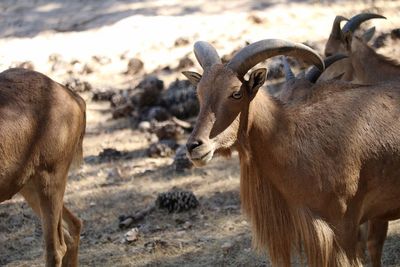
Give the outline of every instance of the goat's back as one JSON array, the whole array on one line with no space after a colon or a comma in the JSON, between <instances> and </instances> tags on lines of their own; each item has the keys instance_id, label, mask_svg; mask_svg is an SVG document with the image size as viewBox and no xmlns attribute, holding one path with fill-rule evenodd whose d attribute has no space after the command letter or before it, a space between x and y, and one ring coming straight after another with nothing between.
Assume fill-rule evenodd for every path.
<instances>
[{"instance_id":1,"label":"goat's back","mask_svg":"<svg viewBox=\"0 0 400 267\"><path fill-rule=\"evenodd\" d=\"M0 194L0 202L11 197L20 190L27 180L42 168L49 170L53 168L68 168L82 141L85 124L85 104L81 98L66 88L40 73L23 69L10 69L0 73Z\"/></svg>"}]
</instances>

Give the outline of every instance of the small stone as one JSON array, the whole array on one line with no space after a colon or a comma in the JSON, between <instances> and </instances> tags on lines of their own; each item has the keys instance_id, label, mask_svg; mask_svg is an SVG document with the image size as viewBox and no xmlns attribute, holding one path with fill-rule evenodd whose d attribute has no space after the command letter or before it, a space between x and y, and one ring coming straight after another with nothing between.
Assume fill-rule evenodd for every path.
<instances>
[{"instance_id":1,"label":"small stone","mask_svg":"<svg viewBox=\"0 0 400 267\"><path fill-rule=\"evenodd\" d=\"M251 22L255 24L259 24L263 23L263 19L258 16L254 14L250 15L248 18Z\"/></svg>"},{"instance_id":2,"label":"small stone","mask_svg":"<svg viewBox=\"0 0 400 267\"><path fill-rule=\"evenodd\" d=\"M108 91L98 91L93 93L92 100L95 101L111 101L112 97L116 94L115 91L111 90L106 90Z\"/></svg>"},{"instance_id":3,"label":"small stone","mask_svg":"<svg viewBox=\"0 0 400 267\"><path fill-rule=\"evenodd\" d=\"M138 240L139 234L139 229L135 227L136 228L132 228L131 230L126 233L125 233L124 237L127 242L133 242Z\"/></svg>"},{"instance_id":4,"label":"small stone","mask_svg":"<svg viewBox=\"0 0 400 267\"><path fill-rule=\"evenodd\" d=\"M233 244L230 242L225 242L221 247L225 254L226 253L233 247Z\"/></svg>"},{"instance_id":5,"label":"small stone","mask_svg":"<svg viewBox=\"0 0 400 267\"><path fill-rule=\"evenodd\" d=\"M74 78L72 77L65 82L65 86L71 90L75 92L82 92L91 91L92 89L92 87L90 83L86 81L83 81L77 78Z\"/></svg>"},{"instance_id":6,"label":"small stone","mask_svg":"<svg viewBox=\"0 0 400 267\"><path fill-rule=\"evenodd\" d=\"M144 132L149 131L151 128L151 123L148 121L144 121L140 122L138 126L139 130L143 131Z\"/></svg>"},{"instance_id":7,"label":"small stone","mask_svg":"<svg viewBox=\"0 0 400 267\"><path fill-rule=\"evenodd\" d=\"M193 225L191 222L187 221L183 224L182 228L183 226L183 229L191 229Z\"/></svg>"},{"instance_id":8,"label":"small stone","mask_svg":"<svg viewBox=\"0 0 400 267\"><path fill-rule=\"evenodd\" d=\"M22 68L32 70L34 70L34 64L30 61L26 61L22 62L18 62L14 63L9 67L16 68Z\"/></svg>"},{"instance_id":9,"label":"small stone","mask_svg":"<svg viewBox=\"0 0 400 267\"><path fill-rule=\"evenodd\" d=\"M174 45L177 46L182 46L187 45L189 44L189 40L186 38L181 37L177 39L176 38Z\"/></svg>"},{"instance_id":10,"label":"small stone","mask_svg":"<svg viewBox=\"0 0 400 267\"><path fill-rule=\"evenodd\" d=\"M140 72L143 69L144 65L144 64L140 59L136 58L133 58L129 60L127 68L126 74L136 74Z\"/></svg>"},{"instance_id":11,"label":"small stone","mask_svg":"<svg viewBox=\"0 0 400 267\"><path fill-rule=\"evenodd\" d=\"M391 38L394 39L400 39L400 28L396 28L398 29L393 29L391 32Z\"/></svg>"},{"instance_id":12,"label":"small stone","mask_svg":"<svg viewBox=\"0 0 400 267\"><path fill-rule=\"evenodd\" d=\"M192 67L193 65L194 67L194 63L188 56L187 54L186 56L180 59L178 65L176 69L178 70Z\"/></svg>"}]
</instances>

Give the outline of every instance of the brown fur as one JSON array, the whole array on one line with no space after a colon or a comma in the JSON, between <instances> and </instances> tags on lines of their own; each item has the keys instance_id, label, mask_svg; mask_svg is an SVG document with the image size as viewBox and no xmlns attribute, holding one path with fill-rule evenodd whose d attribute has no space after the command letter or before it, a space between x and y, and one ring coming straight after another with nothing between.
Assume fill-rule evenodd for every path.
<instances>
[{"instance_id":1,"label":"brown fur","mask_svg":"<svg viewBox=\"0 0 400 267\"><path fill-rule=\"evenodd\" d=\"M379 54L360 38L355 36L348 36L348 38L341 41L346 48L347 48L345 52L348 56L348 58L338 61L333 64L324 71L319 78L318 81L323 81L330 80L339 75L344 74L340 80L363 84L372 84L384 81L400 81L400 66L398 62ZM351 44L346 44L347 41Z\"/></svg>"},{"instance_id":2,"label":"brown fur","mask_svg":"<svg viewBox=\"0 0 400 267\"><path fill-rule=\"evenodd\" d=\"M69 168L71 163L78 164L82 159L82 142L85 130L85 103L78 95L40 73L23 69L11 69L0 73L0 140L0 202L8 199L20 192L35 212L42 220L46 249L46 266L78 266L78 251L81 223L63 204L63 197Z\"/></svg>"},{"instance_id":3,"label":"brown fur","mask_svg":"<svg viewBox=\"0 0 400 267\"><path fill-rule=\"evenodd\" d=\"M333 81L316 85L308 99L291 105L283 105L263 91L257 92L252 75L249 81L241 81L227 67L217 64L205 72L198 85L198 94L200 102L200 113L194 129L188 141L189 155L197 166L204 165L221 150L238 149L241 167L241 198L244 211L251 221L255 247L262 251L268 250L273 265L290 266L292 251L299 255L304 252L308 266L361 266L356 246L360 224L371 219L388 220L400 218L400 205L397 200L400 196L400 122L398 118L400 111L400 86L393 84L374 86L362 86ZM237 101L228 97L239 85L244 96ZM197 140L202 140L195 146L191 145Z\"/></svg>"}]
</instances>

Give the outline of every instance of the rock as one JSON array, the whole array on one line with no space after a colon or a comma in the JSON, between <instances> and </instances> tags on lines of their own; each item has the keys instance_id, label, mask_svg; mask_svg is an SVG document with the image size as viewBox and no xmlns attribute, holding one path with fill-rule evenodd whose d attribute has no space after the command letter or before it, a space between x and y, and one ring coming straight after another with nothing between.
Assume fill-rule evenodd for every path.
<instances>
[{"instance_id":1,"label":"rock","mask_svg":"<svg viewBox=\"0 0 400 267\"><path fill-rule=\"evenodd\" d=\"M396 28L398 29L394 29L390 32L392 33L390 34L392 39L400 39L400 28Z\"/></svg>"},{"instance_id":2,"label":"rock","mask_svg":"<svg viewBox=\"0 0 400 267\"><path fill-rule=\"evenodd\" d=\"M93 93L92 100L95 101L111 101L112 97L116 94L115 91L111 90L108 90L104 91L97 91Z\"/></svg>"},{"instance_id":3,"label":"rock","mask_svg":"<svg viewBox=\"0 0 400 267\"><path fill-rule=\"evenodd\" d=\"M152 128L152 132L156 134L160 141L161 140L169 139L174 140L178 140L183 136L184 132L184 130L179 126L173 122L171 121L166 121L162 122L154 123Z\"/></svg>"},{"instance_id":4,"label":"rock","mask_svg":"<svg viewBox=\"0 0 400 267\"><path fill-rule=\"evenodd\" d=\"M133 58L128 61L127 71L124 73L127 74L133 75L139 73L142 69L143 71L144 63L138 58Z\"/></svg>"},{"instance_id":5,"label":"rock","mask_svg":"<svg viewBox=\"0 0 400 267\"><path fill-rule=\"evenodd\" d=\"M85 92L90 91L92 90L92 86L87 81L83 81L77 78L71 77L64 83L66 87L75 92Z\"/></svg>"},{"instance_id":6,"label":"rock","mask_svg":"<svg viewBox=\"0 0 400 267\"><path fill-rule=\"evenodd\" d=\"M150 130L151 128L151 123L147 121L144 121L140 122L138 126L139 130L143 131L145 132Z\"/></svg>"},{"instance_id":7,"label":"rock","mask_svg":"<svg viewBox=\"0 0 400 267\"><path fill-rule=\"evenodd\" d=\"M121 158L123 155L124 154L120 151L113 148L105 148L104 150L99 153L98 157L100 157L100 159L105 159L109 160L110 159L114 159Z\"/></svg>"},{"instance_id":8,"label":"rock","mask_svg":"<svg viewBox=\"0 0 400 267\"><path fill-rule=\"evenodd\" d=\"M9 67L14 68L22 68L30 70L34 70L34 66L33 62L29 61L25 61L23 62L16 62L14 63Z\"/></svg>"},{"instance_id":9,"label":"rock","mask_svg":"<svg viewBox=\"0 0 400 267\"><path fill-rule=\"evenodd\" d=\"M168 110L163 107L159 106L155 106L149 108L146 115L145 114L145 119L149 121L155 120L160 121L165 121L169 119L171 117L168 111Z\"/></svg>"},{"instance_id":10,"label":"rock","mask_svg":"<svg viewBox=\"0 0 400 267\"><path fill-rule=\"evenodd\" d=\"M109 64L111 63L111 59L107 57L103 56L99 56L96 55L92 56L92 60L98 64L100 65L104 65Z\"/></svg>"},{"instance_id":11,"label":"rock","mask_svg":"<svg viewBox=\"0 0 400 267\"><path fill-rule=\"evenodd\" d=\"M150 145L150 146L147 150L147 155L150 157L169 157L174 154L174 150L166 144L161 142L157 143L155 143Z\"/></svg>"},{"instance_id":12,"label":"rock","mask_svg":"<svg viewBox=\"0 0 400 267\"><path fill-rule=\"evenodd\" d=\"M110 101L111 107L116 107L128 104L129 100L126 91L122 91L124 92L116 93L111 97Z\"/></svg>"},{"instance_id":13,"label":"rock","mask_svg":"<svg viewBox=\"0 0 400 267\"><path fill-rule=\"evenodd\" d=\"M127 117L127 116L131 115L132 111L134 111L134 107L129 103L127 103L116 107L112 112L112 116L114 119L123 117Z\"/></svg>"},{"instance_id":14,"label":"rock","mask_svg":"<svg viewBox=\"0 0 400 267\"><path fill-rule=\"evenodd\" d=\"M263 19L256 15L254 14L250 14L252 15L248 16L248 21L249 19L252 23L256 24L260 24L264 22Z\"/></svg>"},{"instance_id":15,"label":"rock","mask_svg":"<svg viewBox=\"0 0 400 267\"><path fill-rule=\"evenodd\" d=\"M131 92L130 98L131 102L136 106L140 108L157 105L160 101L161 93L164 87L164 83L155 76L148 76L143 79L135 89Z\"/></svg>"},{"instance_id":16,"label":"rock","mask_svg":"<svg viewBox=\"0 0 400 267\"><path fill-rule=\"evenodd\" d=\"M194 86L187 80L178 80L171 83L167 90L164 91L162 97L162 106L166 108L170 113L172 115L180 119L184 119L198 115L199 108L199 104L196 95L196 91Z\"/></svg>"},{"instance_id":17,"label":"rock","mask_svg":"<svg viewBox=\"0 0 400 267\"><path fill-rule=\"evenodd\" d=\"M225 253L229 252L230 249L232 249L233 245L231 242L224 242L226 243L222 244L221 248L224 252Z\"/></svg>"},{"instance_id":18,"label":"rock","mask_svg":"<svg viewBox=\"0 0 400 267\"><path fill-rule=\"evenodd\" d=\"M176 151L173 164L177 172L182 172L186 170L186 169L190 169L193 168L193 164L190 160L187 155L187 150L185 145L181 145Z\"/></svg>"},{"instance_id":19,"label":"rock","mask_svg":"<svg viewBox=\"0 0 400 267\"><path fill-rule=\"evenodd\" d=\"M178 67L177 65L176 70L184 69L189 68L193 66L194 66L194 62L190 59L188 55L185 56L179 60Z\"/></svg>"},{"instance_id":20,"label":"rock","mask_svg":"<svg viewBox=\"0 0 400 267\"><path fill-rule=\"evenodd\" d=\"M181 37L177 39L176 38L174 45L175 47L180 46L184 46L189 44L189 40L186 38Z\"/></svg>"},{"instance_id":21,"label":"rock","mask_svg":"<svg viewBox=\"0 0 400 267\"><path fill-rule=\"evenodd\" d=\"M135 227L136 228L133 228L126 233L125 233L124 237L127 242L133 242L138 240L139 234L139 229Z\"/></svg>"}]
</instances>

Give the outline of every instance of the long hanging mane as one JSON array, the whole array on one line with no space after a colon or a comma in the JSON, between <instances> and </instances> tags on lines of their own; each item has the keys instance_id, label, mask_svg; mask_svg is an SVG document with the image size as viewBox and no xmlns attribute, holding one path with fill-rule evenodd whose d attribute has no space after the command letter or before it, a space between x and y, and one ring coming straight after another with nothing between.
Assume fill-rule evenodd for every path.
<instances>
[{"instance_id":1,"label":"long hanging mane","mask_svg":"<svg viewBox=\"0 0 400 267\"><path fill-rule=\"evenodd\" d=\"M270 260L274 266L283 266L287 267L291 266L292 258L293 255L299 255L303 263L305 258L307 265L313 267L328 267L351 266L347 258L335 239L335 235L331 227L323 220L314 215L310 210L305 207L289 205L285 198L268 177L268 173L263 173L261 166L264 162L256 162L261 159L255 159L249 144L251 137L247 136L241 140L249 140L242 143L243 147L239 151L241 171L240 186L240 194L243 212L248 218L251 224L253 240L253 245L257 251L264 253L268 252ZM352 265L358 266L359 262Z\"/></svg>"}]
</instances>

